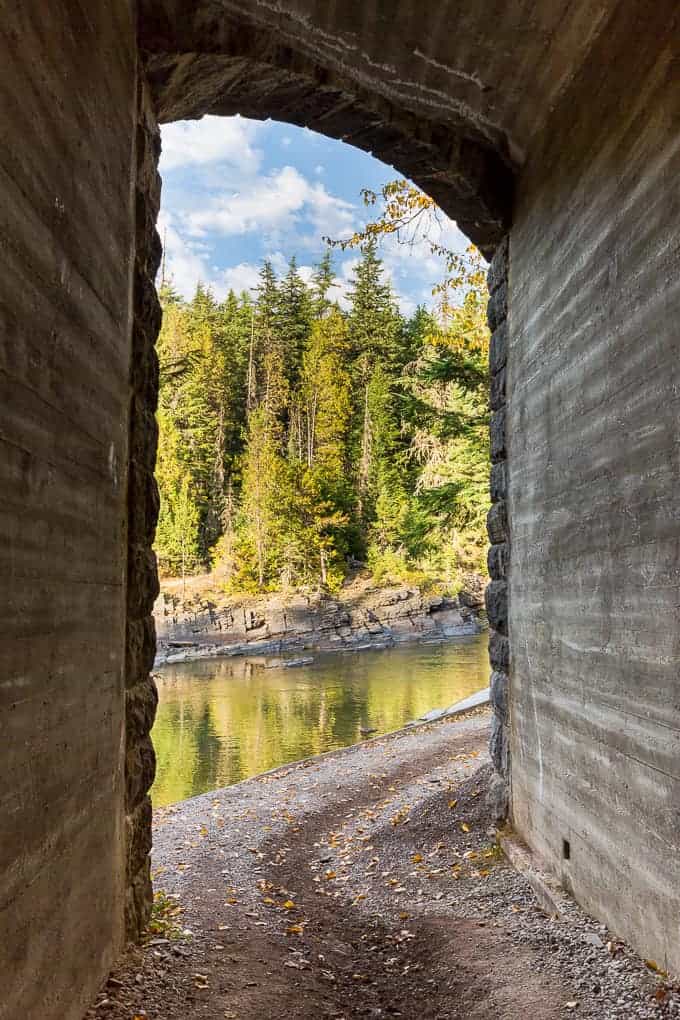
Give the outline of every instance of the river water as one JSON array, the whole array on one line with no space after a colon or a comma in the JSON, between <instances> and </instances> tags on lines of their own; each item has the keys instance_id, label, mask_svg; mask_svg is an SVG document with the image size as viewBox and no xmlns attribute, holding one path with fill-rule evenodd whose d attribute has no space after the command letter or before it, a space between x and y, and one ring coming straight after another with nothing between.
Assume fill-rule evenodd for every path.
<instances>
[{"instance_id":1,"label":"river water","mask_svg":"<svg viewBox=\"0 0 680 1020\"><path fill-rule=\"evenodd\" d=\"M307 666L263 668L263 660L218 658L163 666L156 675L159 694L158 712L152 735L157 757L157 774L151 797L156 805L164 805L231 784L285 763L361 741L361 729L385 733L399 728L434 708L446 707L488 685L487 633L438 644L411 644L382 650L315 655L313 664Z\"/></svg>"}]
</instances>

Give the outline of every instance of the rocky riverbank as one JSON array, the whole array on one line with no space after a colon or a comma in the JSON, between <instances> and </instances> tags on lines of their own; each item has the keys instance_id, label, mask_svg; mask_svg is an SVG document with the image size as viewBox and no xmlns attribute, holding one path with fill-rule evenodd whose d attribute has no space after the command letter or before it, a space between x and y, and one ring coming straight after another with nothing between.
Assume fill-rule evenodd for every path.
<instances>
[{"instance_id":1,"label":"rocky riverbank","mask_svg":"<svg viewBox=\"0 0 680 1020\"><path fill-rule=\"evenodd\" d=\"M156 665L219 655L273 655L290 652L376 649L407 641L441 641L454 637L479 633L483 628L481 588L463 592L454 598L423 593L419 589L402 586L378 589L365 583L354 583L335 596L319 593L251 599L237 599L197 585L181 592L177 586L164 586L154 608L158 648Z\"/></svg>"}]
</instances>

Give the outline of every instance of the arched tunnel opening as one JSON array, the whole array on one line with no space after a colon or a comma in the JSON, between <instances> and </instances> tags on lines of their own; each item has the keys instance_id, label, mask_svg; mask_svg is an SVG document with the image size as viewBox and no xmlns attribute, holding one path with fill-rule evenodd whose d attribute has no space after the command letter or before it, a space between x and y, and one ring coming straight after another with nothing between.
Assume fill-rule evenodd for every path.
<instances>
[{"instance_id":1,"label":"arched tunnel opening","mask_svg":"<svg viewBox=\"0 0 680 1020\"><path fill-rule=\"evenodd\" d=\"M481 488L483 490L483 495L479 493L479 481L477 477L481 471L482 480L485 474L488 480L488 450L486 441L488 397L485 360L489 342L486 323L486 274L481 256L466 252L468 241L448 219L442 222L443 214L429 208L421 216L411 183L403 181L396 192L393 191L386 194L409 196L411 206L407 215L401 214L398 220L385 221L385 234L387 241L396 240L392 250L396 256L400 252L398 251L398 246L405 246L404 254L408 251L410 254L408 263L402 257L401 261L403 262L402 272L415 277L418 271L418 254L421 260L429 256L428 270L430 274L433 272L434 255L438 256L440 275L447 281L448 286L440 285L441 295L437 299L443 319L438 320L434 312L434 297L439 292L435 285L438 281L421 278L419 294L421 304L419 308L414 307L418 304L411 298L412 312L416 313L415 319L410 320L398 310L397 297L390 289L392 282L382 281L382 263L372 248L369 261L375 262L375 269L368 267L368 274L371 276L378 272L375 280L376 293L370 300L386 302L383 316L392 320L388 330L394 332L394 339L391 342L397 354L389 355L379 346L367 348L363 358L367 361L365 369L366 380L360 384L366 390L366 400L359 402L368 408L369 393L371 393L371 374L377 366L380 369L384 363L392 377L395 380L387 385L394 387L408 365L408 372L416 379L416 360L422 355L428 331L438 332L438 336L429 336L428 349L436 361L436 351L441 349L441 345L446 342L447 331L452 327L445 322L451 312L451 301L462 315L464 304L467 298L467 314L460 319L458 329L459 335L456 343L463 345L454 354L460 363L455 370L451 385L456 386L455 378L464 384L467 384L471 372L474 377L470 396L474 393L475 409L464 425L459 425L458 434L461 435L465 432L469 436L473 436L475 466L472 468L477 488L467 497L477 501L474 512L479 519L480 514L485 513L486 491L489 483L482 481ZM161 301L165 297L166 309L170 308L173 324L171 330L173 331L173 338L166 340L161 352L161 380L165 372L166 378L172 377L174 381L174 389L172 383L166 387L165 401L161 400L161 491L165 480L172 474L173 481L169 485L174 485L178 477L178 471L186 470L189 478L192 467L191 458L197 456L195 446L192 448L191 441L185 438L187 433L181 433L182 426L186 427L187 412L184 408L177 406L185 399L182 386L177 384L186 370L186 364L194 359L204 357L204 353L189 350L189 347L185 350L181 339L177 340L182 328L191 332L191 325L182 325L182 314L191 315L187 305L182 306L180 295L174 287L174 269L178 264L181 273L185 272L185 263L187 262L187 252L191 250L191 239L182 239L178 233L179 209L167 210L165 215L161 212L161 227L166 239L166 247L171 249L164 255L156 283L161 286ZM329 511L328 506L324 504L324 514L328 516L329 512L346 520L351 503L357 509L350 511L359 514L355 522L348 523L346 534L335 532L327 541L327 549L324 552L326 563L322 563L322 567L328 565L322 577L312 564L306 551L297 557L293 566L293 558L288 566L281 567L280 563L273 563L271 570L275 571L275 575L256 578L257 570L255 569L255 563L249 563L246 549L241 552L241 584L254 585L262 591L282 586L289 591L300 585L320 585L328 591L328 569L337 575L331 581L336 587L342 582L343 577L346 577L349 562L359 564L357 554L366 557L367 528L372 527L377 535L385 525L362 523L363 517L360 509L362 494L359 490L348 497L346 493L338 498L344 499L344 504L335 506ZM174 488L163 493L166 499L166 523L161 525L161 538L156 540L156 553L160 555L161 570L172 575L174 566L175 572L182 570L183 580L182 580L182 592L186 593L186 577L184 576L185 572L196 573L202 553L202 563L205 570L211 562L217 565L217 575L222 569L220 580L212 579L213 588L230 584L227 574L231 571L236 572L236 567L233 564L225 571L226 563L221 564L214 558L222 554L214 551L219 541L224 545L223 530L219 523L216 526L215 521L222 521L224 507L220 511L211 506L207 511L203 508L203 516L211 518L208 528L212 527L210 538L206 539L203 533L206 530L206 521L202 519L197 502L183 515L190 518L193 512L191 538L189 544L191 545L193 560L186 560L185 539L188 532L183 533L180 545L182 546L182 563L178 560L176 547L179 548L174 531L178 529L173 521L173 510L170 507L171 500L174 506L178 498L179 488L176 494ZM170 169L167 172L171 176L173 167L192 166L192 157L189 150L192 144L187 142L187 139L192 138L194 147L203 146L219 151L220 132L237 132L246 151L241 153L241 166L249 149L246 132L250 129L255 138L255 123L237 119L235 122L223 119L208 118L209 131L197 132L197 122L187 122L174 135L171 132L168 137L166 164ZM228 456L231 462L231 470L240 471L242 468L237 458L244 457L247 451L250 427L248 426L252 414L262 407L267 409L271 387L269 380L270 370L267 367L267 359L273 356L264 352L256 355L260 360L259 368L249 364L240 391L234 395L236 405L240 408L237 414L244 418L238 429L232 429L236 437L234 442L239 447L235 458L232 452L222 451L221 456L224 464ZM293 471L298 461L307 461L306 468L312 468L311 453L309 450L303 458L299 451L293 454L289 448L294 424L290 419L292 407L296 411L300 420L296 423L301 436L303 431L305 435L309 432L309 421L301 421L306 412L301 402L303 402L304 380L291 384L287 379L282 384L287 389L281 411L278 416L278 430L282 430L282 438L280 438L284 469L289 475L293 464ZM472 540L480 543L472 553L468 550L466 562L464 553L461 551L464 542L455 530L452 533L438 532L436 539L430 539L429 548L432 549L433 540L443 558L447 558L443 546L449 544L448 560L450 561L452 555L458 562L455 565L449 561L446 570L449 571L449 582L443 579L440 573L436 583L451 587L450 571L453 569L459 578L463 575L466 565L468 570L485 572L481 565L482 560L486 560L485 548L487 536L481 537L479 522L473 532L468 533L467 539L473 534ZM236 266L236 279L242 282L246 268L252 277L249 290L238 295L243 304L253 302L252 307L250 305L250 325L246 329L250 338L246 337L245 345L249 347L249 362L253 362L253 346L256 348L263 342L260 334L270 333L270 325L260 322L261 313L255 303L262 298L261 288L263 286L262 273L257 271L252 265L244 265L243 258L240 258ZM339 209L345 214L336 216L339 230L333 231L332 224L334 223L329 214L333 207L331 196L326 191L323 185L317 184L311 192L318 199L321 196L325 210L323 229L317 220L316 227L317 236L311 241L318 262L323 260L323 246L329 242L328 234L333 234L335 232L350 236L356 232L356 225L348 233L348 193L344 199L337 201L336 210ZM195 257L189 270L193 274L190 282L182 277L181 284L187 298L196 298L196 285L199 285L200 298L205 293L205 300L210 304L214 317L220 314L217 301L211 293L209 284L211 277L219 290L221 285L217 274L218 266L209 263L207 256ZM342 329L342 322L346 320L349 313L347 289L353 284L356 286L356 280L351 279L351 263L348 262L348 256L345 257L337 245L334 254L331 249L327 251L328 256L335 254L336 262L339 254L346 267L344 272L344 289L342 261L338 272L341 274L337 283L334 275L325 282L328 287L328 282L344 305L344 311L336 300L332 300L325 292L322 301L324 302L324 310L318 313L319 323L332 309L339 320L335 325ZM222 215L228 213L238 219L238 205L240 200L247 208L253 199L241 194L242 189L248 187L248 183L233 176L232 170L231 190L233 197L230 199L226 196L215 199L215 184L220 169L213 166L208 176L210 192L204 197L205 202L212 202L215 208L218 206L223 210ZM257 183L260 189L268 188L273 194L270 200L276 202L279 188L283 187L283 176L294 176L299 184L302 179L297 168L286 165L283 170L276 170ZM353 174L364 173L364 186L366 186L366 181L378 187L374 182L379 179L382 185L395 180L399 171L385 168L380 173L372 168L367 159L358 163L362 170L353 169ZM234 517L237 512L235 508L242 502L245 506L249 493L240 494L241 477L234 475L238 479L235 490L233 480L227 479L223 468L218 474L219 482L213 477L213 488L218 485L231 493L232 507ZM346 432L337 442L343 445L343 458L349 456L349 444L354 431L363 431L372 427L366 417L367 410L356 409L357 422L363 416L364 420L354 427L348 417ZM169 754L162 754L162 773L172 768L170 760L177 753L173 727L162 723L158 732L163 734L163 747L169 742ZM488 674L485 667L476 656L470 680L468 686L461 689L461 696L472 693L469 684L473 684L475 689L486 686ZM409 554L407 549L405 552L406 533L393 536L393 547L380 547L379 555L386 559L391 555L404 557L403 567L406 568L406 558ZM138 769L140 761L144 760L147 770L150 768L151 754L147 734L141 736L146 750L141 759L134 750L135 743L139 743L139 732L133 729L131 758L132 769ZM138 885L137 888L143 888L144 905L141 900L134 902L132 930L140 924L140 919L149 915L149 887L148 884L145 887ZM310 481L291 483L294 486L287 495L283 491L283 476L278 483L278 491L273 495L274 505L292 504L298 498L296 485L309 484ZM409 425L404 419L393 423L392 432L399 434L399 452L395 448L394 456L405 457L406 441L402 437L415 427L413 423ZM290 145L290 152L294 158L290 160L294 165L295 145L303 146L306 134L290 127L284 140L287 145ZM504 377L499 378L498 372L495 372L494 410L497 411L504 396ZM341 163L346 146L336 144L325 155L326 160L336 165ZM293 277L298 281L307 301L312 296L312 269L310 268L308 275L311 277L308 284L299 276L294 266L292 271ZM439 515L442 515L440 506L445 490L451 493L451 508L455 502L455 494L462 483L449 480L449 490L443 489L438 494L437 506L439 507ZM403 498L406 498L406 489L409 487L415 488L420 484L412 469L407 480L400 481ZM359 465L342 461L341 475L358 475ZM440 470L433 472L441 481L442 471L441 471L441 462L446 456L443 446L440 444L431 459L440 461ZM204 780L209 784L206 786L185 788L187 795L219 786L216 780ZM302 356L310 338L303 339L300 349L295 356L300 358L300 364L293 369L298 376L303 368ZM359 245L355 242L351 250L356 264L358 256L362 256L366 262L365 243ZM255 394L251 396L251 375L261 377L261 393L256 397ZM205 238L206 226L216 213L213 211L212 218L210 213L199 212L192 214L204 217L199 231ZM156 797L163 803L169 799L162 779L160 786L156 785ZM204 497L206 503L224 501L224 491ZM272 758L263 759L260 771L283 762ZM504 568L501 571L495 560L492 560L493 575L499 579L505 576ZM348 367L350 364L358 364L354 359L357 357L357 351L350 353L351 346L348 338L348 347L347 348ZM246 768L244 773L242 767L237 768L235 773L236 778L245 778L255 770ZM339 367L346 372L348 381L348 401L351 404L353 398L349 396L353 370ZM201 187L196 181L193 186L186 172L182 176L184 188ZM277 284L271 269L271 260L265 259L267 270L272 275L272 293L274 294ZM410 715L407 707L402 708L402 716L398 719L399 723L409 722ZM365 435L354 442L366 451L369 436ZM147 683L148 701L151 708L154 698L151 681ZM426 370L441 377L443 362L438 368L428 365ZM388 403L400 399L403 402L407 394L389 394ZM215 746L208 755L218 756L221 739L215 738ZM361 137L366 148L371 144L371 135L362 131ZM472 623L459 622L460 633L475 626ZM197 578L197 583L210 590L210 580ZM175 628L174 637L191 637L191 627L185 635ZM433 312L426 312L422 303L426 299L433 306ZM137 728L140 716L137 712L132 716L133 727ZM242 238L248 227L244 227L242 220L237 230ZM396 357L400 366L389 368L389 360ZM333 547L333 541L338 542L344 551L344 556ZM461 411L452 411L450 408L442 413L455 417L456 414L460 415ZM418 506L422 526L424 526L422 519L428 511ZM144 717L144 726L146 727L151 722L151 712ZM177 613L178 596L170 596L175 607L174 612ZM176 653L173 658L191 657L190 653ZM423 334L414 344L414 330ZM219 770L214 759L208 771ZM299 394L289 392L296 385L301 388ZM233 534L230 536L230 549L237 540ZM357 194L352 196L356 200L362 187L361 182L356 189ZM268 198L266 191L261 194L260 204ZM436 519L437 510L429 510L433 521ZM384 416L385 412L379 409L370 413ZM290 750L285 753L288 759L296 757ZM224 419L224 409L217 413L219 419ZM454 553L451 542L458 545L458 553ZM148 866L146 859L142 859L142 871ZM206 704L201 715L204 718L206 712L210 712ZM208 415L212 412L207 408L202 408L203 414ZM303 545L309 545L314 537L304 540ZM288 518L293 516L288 509L286 525L290 525ZM170 245L167 245L167 231L170 229ZM503 640L503 635L499 633L495 643L498 644L498 641ZM382 442L380 435L377 436L377 439L373 439L373 443ZM168 443L175 443L174 450L169 450ZM377 469L368 467L365 469L375 474ZM156 617L163 629L163 617ZM354 541L355 545L346 547L347 541ZM391 640L391 629L387 628L388 640ZM202 157L199 155L194 167L198 166ZM390 463L392 474L396 471L395 465ZM376 310L370 310L368 314L375 317ZM394 729L398 717L395 715L392 727ZM232 303L236 301L236 294L231 294ZM423 540L421 535L419 547L424 548ZM152 443L156 442L155 436L148 437ZM308 747L306 742L300 744L301 749ZM196 485L195 478L186 484ZM447 246L455 243L456 251ZM357 451L355 459L358 461L361 454ZM229 374L229 366L226 365L227 374L225 375L225 380ZM231 352L238 359L238 350ZM443 398L441 389L438 395L440 401ZM414 253L413 245L418 244L418 249ZM380 500L381 497L374 495L370 498ZM415 444L415 432L410 442ZM394 549L395 544L399 547L399 554ZM507 774L507 766L503 763L504 772ZM180 431L173 421L180 423ZM344 737L343 742L348 743L349 737ZM399 230L400 234L397 238L394 231ZM412 293L416 285L412 280ZM501 628L503 627L503 620L498 621ZM180 448L183 441L186 445L184 449ZM279 438L272 445L279 445ZM161 160L160 169L163 170L163 160ZM427 475L427 469L423 471L423 477ZM193 754L201 754L195 748ZM472 583L478 584L476 576ZM167 634L162 633L162 638L165 637L167 641ZM185 224L190 221L185 215ZM371 328L380 329L380 324ZM365 720L363 725L368 726L370 724ZM363 241L370 236L367 232ZM256 317L257 317L257 339L256 338ZM358 538L352 539L352 535L358 535ZM431 562L427 569L433 569ZM444 569L440 563L439 572ZM231 584L231 591L234 591L234 584ZM225 233L229 234L229 224ZM434 442L434 434L429 442ZM402 518L406 513L402 508ZM175 762L175 770L180 766ZM165 436L162 429L168 430ZM404 142L400 151L405 149ZM239 581L236 582L237 594ZM414 143L417 152L419 146ZM364 214L364 218L368 216L368 211ZM291 269L288 267L288 274L291 274ZM471 368L474 359L475 368ZM251 530L255 526L250 522ZM500 765L500 756L496 755ZM198 417L202 412L200 410L197 412ZM273 470L270 463L268 470ZM188 308L185 314L182 309ZM406 352L406 347L409 345L409 351ZM185 495L188 500L188 489ZM283 258L279 253L279 261ZM209 371L215 370L213 365ZM219 402L223 398L216 397ZM479 468L476 460L480 460ZM214 609L211 608L210 613L213 614ZM313 748L313 744L309 745L309 749ZM140 789L136 789L139 797ZM353 215L356 215L356 210L353 210ZM337 394L334 393L334 398L337 399ZM501 721L500 710L498 718ZM214 243L214 236L210 240ZM276 560L276 556L273 556L272 560ZM449 700L456 700L453 696ZM432 708L432 704L425 708ZM200 772L200 765L196 766ZM338 365L335 366L335 370L338 370ZM297 757L302 757L302 754L298 754ZM314 371L319 371L319 366ZM197 629L194 625L193 632ZM255 213L251 212L251 218ZM282 200L280 195L278 201ZM203 309L201 315L206 311ZM185 201L186 201L186 192L185 192ZM309 240L307 240L307 245Z\"/></svg>"},{"instance_id":2,"label":"arched tunnel opening","mask_svg":"<svg viewBox=\"0 0 680 1020\"><path fill-rule=\"evenodd\" d=\"M141 526L129 534L128 589L133 596L140 586L145 594L128 604L127 816L128 820L128 932L139 931L148 913L150 901L149 864L150 804L147 793L153 773L153 751L149 733L155 707L153 684L149 677L154 651L151 612L158 588L151 544L158 507L153 472L157 440L156 427L149 422L157 400L156 354L151 349L160 326L160 311L153 286L161 260L161 242L154 225L160 209L160 181L157 170L160 146L156 116L161 123L206 113L263 117L303 125L369 151L420 186L490 258L504 237L512 191L511 161L497 134L490 138L472 122L460 119L458 133L428 122L363 89L355 96L330 74L321 75L313 59L294 57L285 47L264 63L257 58L213 56L202 60L167 58L162 52L168 41L154 31L150 36L147 64L148 89L143 89L137 160L142 170L137 187L138 228L135 293L137 351L133 347L133 359L146 367L139 377L140 397L133 400L130 499L146 513L130 518ZM491 458L501 465L505 458L503 416L505 375L506 249L503 245L492 284L490 324L493 333L496 441ZM500 552L490 562L495 582L488 612L499 632L491 651L497 677L504 687L508 660L505 584L506 530L503 525L503 480L497 468L494 500L500 504L493 539ZM502 692L499 696L494 757L507 775L507 743ZM237 43L259 53L265 37L258 31Z\"/></svg>"},{"instance_id":3,"label":"arched tunnel opening","mask_svg":"<svg viewBox=\"0 0 680 1020\"><path fill-rule=\"evenodd\" d=\"M366 153L291 125L211 117L164 127L160 172L165 182L158 228L165 249L157 282L164 319L158 346L160 365L158 482L161 508L155 544L162 590L154 610L161 698L154 734L158 770L151 799L161 806L360 739L364 733L391 731L437 707L452 704L488 686L488 660L480 634L467 676L451 662L442 662L438 683L408 659L401 675L395 654L336 696L347 661L319 670L281 674L280 652L312 660L313 653L459 636L479 629L487 555L486 519L489 489L486 264L461 233L420 191ZM250 651L250 658L229 664L214 658ZM213 651L209 664L186 666ZM335 237L355 239L345 251ZM365 250L373 231L379 243Z\"/></svg>"}]
</instances>

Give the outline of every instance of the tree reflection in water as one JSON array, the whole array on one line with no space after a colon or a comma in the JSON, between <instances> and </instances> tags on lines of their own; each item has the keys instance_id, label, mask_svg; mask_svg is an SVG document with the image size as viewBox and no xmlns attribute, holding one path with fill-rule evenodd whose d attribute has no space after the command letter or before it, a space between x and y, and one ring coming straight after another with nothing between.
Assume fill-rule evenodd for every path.
<instances>
[{"instance_id":1,"label":"tree reflection in water","mask_svg":"<svg viewBox=\"0 0 680 1020\"><path fill-rule=\"evenodd\" d=\"M447 706L488 685L487 634L438 645L409 645L386 650L316 656L313 666L265 669L256 660L218 659L164 666L158 675L159 705L153 736L159 766L151 797L158 807L239 781L285 763L358 742L362 728L388 733L433 708Z\"/></svg>"}]
</instances>

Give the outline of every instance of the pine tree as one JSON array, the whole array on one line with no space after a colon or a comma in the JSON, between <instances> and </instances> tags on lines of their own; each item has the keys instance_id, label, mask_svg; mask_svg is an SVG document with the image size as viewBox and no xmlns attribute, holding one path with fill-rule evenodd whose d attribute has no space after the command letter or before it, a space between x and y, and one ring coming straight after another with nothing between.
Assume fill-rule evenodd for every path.
<instances>
[{"instance_id":1,"label":"pine tree","mask_svg":"<svg viewBox=\"0 0 680 1020\"><path fill-rule=\"evenodd\" d=\"M376 242L369 239L362 249L362 257L356 268L351 293L351 307L348 319L349 336L354 356L354 457L361 519L364 536L368 537L377 506L380 465L375 458L384 457L389 444L381 434L379 424L395 397L399 346L402 324L388 284L383 280L384 272L382 262L376 255Z\"/></svg>"},{"instance_id":2,"label":"pine tree","mask_svg":"<svg viewBox=\"0 0 680 1020\"><path fill-rule=\"evenodd\" d=\"M182 458L182 439L169 414L161 409L159 413L159 440L156 473L161 498L156 537L156 548L160 568L163 573L184 575L194 570L199 561L198 535L199 513L191 489L190 473Z\"/></svg>"},{"instance_id":3,"label":"pine tree","mask_svg":"<svg viewBox=\"0 0 680 1020\"><path fill-rule=\"evenodd\" d=\"M200 283L191 302L184 302L167 282L162 289L163 322L158 344L161 378L157 477L161 499L156 548L163 572L186 573L212 562L228 576L231 588L255 591L312 585L335 588L343 581L349 557L367 556L377 579L415 570L453 582L465 565L480 561L485 544L483 522L487 501L487 371L488 331L484 320L485 294L473 273L454 304L445 303L437 317L420 307L407 322L399 314L373 240L368 240L354 274L348 315L328 298L334 275L328 251L307 288L292 258L284 279L278 283L270 263L263 263L256 300L230 293L222 304Z\"/></svg>"},{"instance_id":4,"label":"pine tree","mask_svg":"<svg viewBox=\"0 0 680 1020\"><path fill-rule=\"evenodd\" d=\"M311 293L312 313L315 320L323 318L333 306L334 302L328 295L335 285L335 276L331 250L327 247L324 254L313 275Z\"/></svg>"},{"instance_id":5,"label":"pine tree","mask_svg":"<svg viewBox=\"0 0 680 1020\"><path fill-rule=\"evenodd\" d=\"M282 549L285 539L284 518L288 485L286 465L279 448L277 424L270 410L263 404L249 415L247 448L244 455L243 484L238 546L236 554L237 568L236 583L248 588L265 588L280 575Z\"/></svg>"},{"instance_id":6,"label":"pine tree","mask_svg":"<svg viewBox=\"0 0 680 1020\"><path fill-rule=\"evenodd\" d=\"M309 292L305 283L298 273L296 260L294 256L290 260L287 273L278 286L274 325L274 331L282 352L289 391L294 393L299 381L302 359L311 324L312 314L312 305Z\"/></svg>"}]
</instances>

